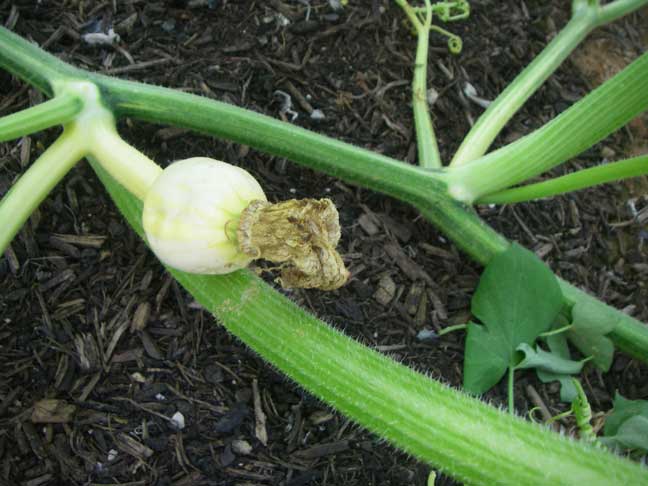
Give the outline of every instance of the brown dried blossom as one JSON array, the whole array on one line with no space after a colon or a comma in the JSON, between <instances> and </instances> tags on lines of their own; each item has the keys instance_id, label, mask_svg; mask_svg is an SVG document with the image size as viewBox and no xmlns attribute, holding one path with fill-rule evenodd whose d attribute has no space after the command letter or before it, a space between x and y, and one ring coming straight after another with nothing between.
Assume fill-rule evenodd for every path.
<instances>
[{"instance_id":1,"label":"brown dried blossom","mask_svg":"<svg viewBox=\"0 0 648 486\"><path fill-rule=\"evenodd\" d=\"M297 200L293 199L274 204L264 201L254 201L242 212L237 231L239 249L244 253L256 259L263 258L280 264L281 276L277 279L284 288L318 288L324 290L334 290L345 284L349 277L349 273L336 249L341 235L338 212L330 199L307 199Z\"/></svg>"}]
</instances>

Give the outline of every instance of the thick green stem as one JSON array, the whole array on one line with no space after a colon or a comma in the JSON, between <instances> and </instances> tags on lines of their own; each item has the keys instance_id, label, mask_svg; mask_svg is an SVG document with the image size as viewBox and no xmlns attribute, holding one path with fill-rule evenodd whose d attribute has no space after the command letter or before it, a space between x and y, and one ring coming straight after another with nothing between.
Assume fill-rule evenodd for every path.
<instances>
[{"instance_id":1,"label":"thick green stem","mask_svg":"<svg viewBox=\"0 0 648 486\"><path fill-rule=\"evenodd\" d=\"M87 73L61 61L54 56L48 53L5 28L0 25L0 66L15 75L41 90L50 97L54 95L56 82L67 79L82 79L86 77Z\"/></svg>"},{"instance_id":2,"label":"thick green stem","mask_svg":"<svg viewBox=\"0 0 648 486\"><path fill-rule=\"evenodd\" d=\"M515 185L550 169L577 155L625 124L648 108L648 53L644 53L630 65L543 127L515 142L466 165L455 167L448 171L450 190L454 197L463 201L472 202L484 196Z\"/></svg>"},{"instance_id":3,"label":"thick green stem","mask_svg":"<svg viewBox=\"0 0 648 486\"><path fill-rule=\"evenodd\" d=\"M32 165L12 187L0 202L0 255L4 252L11 241L32 213L47 196L55 186L83 156L84 145L80 139L82 135L74 128L68 128L63 133Z\"/></svg>"},{"instance_id":4,"label":"thick green stem","mask_svg":"<svg viewBox=\"0 0 648 486\"><path fill-rule=\"evenodd\" d=\"M648 4L647 0L625 0L614 2L602 8L595 2L588 0L577 0L574 5L572 18L566 26L524 70L516 77L487 109L472 128L456 153L450 165L459 166L470 162L484 155L504 126L520 108L592 30L598 26L611 22L619 17Z\"/></svg>"},{"instance_id":5,"label":"thick green stem","mask_svg":"<svg viewBox=\"0 0 648 486\"><path fill-rule=\"evenodd\" d=\"M312 393L365 427L410 453L469 484L533 485L544 484L580 485L648 484L648 478L643 468L624 459L553 433L546 429L501 411L419 374L352 340L307 313L246 270L222 276L195 276L171 270L172 274L205 308L214 313L229 330L263 357ZM135 198L119 188L98 165L94 166L115 201L133 227L142 235L140 219L141 205Z\"/></svg>"},{"instance_id":6,"label":"thick green stem","mask_svg":"<svg viewBox=\"0 0 648 486\"><path fill-rule=\"evenodd\" d=\"M0 119L0 142L11 140L16 138L43 130L57 125L64 124L72 120L83 109L83 101L78 97L70 93L66 93L55 97L38 105L7 116Z\"/></svg>"},{"instance_id":7,"label":"thick green stem","mask_svg":"<svg viewBox=\"0 0 648 486\"><path fill-rule=\"evenodd\" d=\"M248 110L224 103L169 89L139 84L96 75L94 80L107 94L107 100L114 109L117 115L134 117L154 122L184 127L251 146L262 151L291 160L355 184L375 190L414 204L429 201L430 194L446 193L446 188L441 171L424 170L381 155Z\"/></svg>"},{"instance_id":8,"label":"thick green stem","mask_svg":"<svg viewBox=\"0 0 648 486\"><path fill-rule=\"evenodd\" d=\"M509 189L484 196L476 202L482 204L507 204L554 196L587 188L606 183L648 174L648 155L620 161L586 169L580 170L574 173L537 183Z\"/></svg>"}]
</instances>

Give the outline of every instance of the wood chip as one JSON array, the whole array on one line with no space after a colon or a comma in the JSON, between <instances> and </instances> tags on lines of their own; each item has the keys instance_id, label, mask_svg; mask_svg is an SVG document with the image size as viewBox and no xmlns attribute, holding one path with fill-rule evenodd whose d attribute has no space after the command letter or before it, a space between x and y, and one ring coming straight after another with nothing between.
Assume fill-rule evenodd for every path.
<instances>
[{"instance_id":1,"label":"wood chip","mask_svg":"<svg viewBox=\"0 0 648 486\"><path fill-rule=\"evenodd\" d=\"M415 315L417 311L422 298L425 294L425 284L419 282L415 282L411 287L405 299L405 308L407 312L411 315Z\"/></svg>"},{"instance_id":2,"label":"wood chip","mask_svg":"<svg viewBox=\"0 0 648 486\"><path fill-rule=\"evenodd\" d=\"M45 474L21 483L24 486L39 486L47 484L52 480L54 476L50 473Z\"/></svg>"},{"instance_id":3,"label":"wood chip","mask_svg":"<svg viewBox=\"0 0 648 486\"><path fill-rule=\"evenodd\" d=\"M428 300L427 293L423 293L419 302L414 319L415 325L416 323L417 328L421 328L425 324L427 317L427 306Z\"/></svg>"},{"instance_id":4,"label":"wood chip","mask_svg":"<svg viewBox=\"0 0 648 486\"><path fill-rule=\"evenodd\" d=\"M154 451L150 448L141 443L134 438L124 433L121 433L116 436L115 444L118 449L123 452L138 459L143 460L149 458L153 455Z\"/></svg>"},{"instance_id":5,"label":"wood chip","mask_svg":"<svg viewBox=\"0 0 648 486\"><path fill-rule=\"evenodd\" d=\"M380 230L377 223L375 216L364 213L358 219L358 223L363 230L370 236L376 235Z\"/></svg>"},{"instance_id":6,"label":"wood chip","mask_svg":"<svg viewBox=\"0 0 648 486\"><path fill-rule=\"evenodd\" d=\"M107 238L106 236L96 235L82 235L60 234L55 234L51 236L53 239L76 246L88 248L99 248L103 245Z\"/></svg>"},{"instance_id":7,"label":"wood chip","mask_svg":"<svg viewBox=\"0 0 648 486\"><path fill-rule=\"evenodd\" d=\"M151 305L147 302L142 302L137 307L132 320L131 325L131 331L135 332L138 331L143 331L148 323L151 312Z\"/></svg>"},{"instance_id":8,"label":"wood chip","mask_svg":"<svg viewBox=\"0 0 648 486\"><path fill-rule=\"evenodd\" d=\"M15 276L20 268L20 264L16 254L13 249L11 245L9 245L5 251L4 255L9 265L10 272Z\"/></svg>"},{"instance_id":9,"label":"wood chip","mask_svg":"<svg viewBox=\"0 0 648 486\"><path fill-rule=\"evenodd\" d=\"M419 266L410 258L405 253L401 247L396 242L389 242L384 245L384 249L387 254L412 281L423 280L430 285L433 285L433 279Z\"/></svg>"},{"instance_id":10,"label":"wood chip","mask_svg":"<svg viewBox=\"0 0 648 486\"><path fill-rule=\"evenodd\" d=\"M255 412L255 435L264 446L266 446L268 442L268 437L266 427L266 418L265 414L262 409L260 396L258 386L258 380L255 378L253 382L254 412Z\"/></svg>"},{"instance_id":11,"label":"wood chip","mask_svg":"<svg viewBox=\"0 0 648 486\"><path fill-rule=\"evenodd\" d=\"M76 406L69 404L64 400L52 399L44 399L35 403L31 415L31 421L34 423L67 423L71 421L76 411Z\"/></svg>"},{"instance_id":12,"label":"wood chip","mask_svg":"<svg viewBox=\"0 0 648 486\"><path fill-rule=\"evenodd\" d=\"M21 148L20 153L20 163L22 168L26 168L30 163L31 151L32 142L30 137L22 137L20 144Z\"/></svg>"},{"instance_id":13,"label":"wood chip","mask_svg":"<svg viewBox=\"0 0 648 486\"><path fill-rule=\"evenodd\" d=\"M448 260L458 260L457 255L451 252L446 250L439 247L434 246L425 242L421 242L417 244L424 252L432 256Z\"/></svg>"},{"instance_id":14,"label":"wood chip","mask_svg":"<svg viewBox=\"0 0 648 486\"><path fill-rule=\"evenodd\" d=\"M9 390L4 398L0 404L0 417L4 416L18 395L23 391L22 387L17 387Z\"/></svg>"},{"instance_id":15,"label":"wood chip","mask_svg":"<svg viewBox=\"0 0 648 486\"><path fill-rule=\"evenodd\" d=\"M295 452L294 455L302 459L313 459L333 455L345 451L349 449L349 440L341 440L341 441L330 443L319 444L310 448Z\"/></svg>"},{"instance_id":16,"label":"wood chip","mask_svg":"<svg viewBox=\"0 0 648 486\"><path fill-rule=\"evenodd\" d=\"M380 280L376 291L373 296L375 300L379 303L384 306L388 305L394 297L396 289L396 285L390 276L384 275Z\"/></svg>"},{"instance_id":17,"label":"wood chip","mask_svg":"<svg viewBox=\"0 0 648 486\"><path fill-rule=\"evenodd\" d=\"M402 223L394 219L390 216L382 213L377 215L386 229L401 242L405 244L411 239L412 235L412 231L410 226Z\"/></svg>"},{"instance_id":18,"label":"wood chip","mask_svg":"<svg viewBox=\"0 0 648 486\"><path fill-rule=\"evenodd\" d=\"M140 331L139 335L145 350L146 354L152 358L158 360L163 360L164 356L161 352L157 346L155 342L151 337L146 331Z\"/></svg>"},{"instance_id":19,"label":"wood chip","mask_svg":"<svg viewBox=\"0 0 648 486\"><path fill-rule=\"evenodd\" d=\"M430 300L439 318L444 321L448 318L447 312L446 308L441 299L433 290L427 288L427 293Z\"/></svg>"},{"instance_id":20,"label":"wood chip","mask_svg":"<svg viewBox=\"0 0 648 486\"><path fill-rule=\"evenodd\" d=\"M74 343L80 367L83 372L87 373L98 370L101 366L101 357L98 345L94 336L92 333L84 333L75 336Z\"/></svg>"},{"instance_id":21,"label":"wood chip","mask_svg":"<svg viewBox=\"0 0 648 486\"><path fill-rule=\"evenodd\" d=\"M22 423L22 428L26 438L29 443L32 450L38 459L43 460L47 458L47 454L43 445L42 439L36 430L33 424L29 422Z\"/></svg>"}]
</instances>

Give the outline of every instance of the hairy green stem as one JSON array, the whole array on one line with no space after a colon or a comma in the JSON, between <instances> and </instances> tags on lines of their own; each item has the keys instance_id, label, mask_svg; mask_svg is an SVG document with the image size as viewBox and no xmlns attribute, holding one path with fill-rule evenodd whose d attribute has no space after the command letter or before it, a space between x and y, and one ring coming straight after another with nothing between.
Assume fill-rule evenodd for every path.
<instances>
[{"instance_id":1,"label":"hairy green stem","mask_svg":"<svg viewBox=\"0 0 648 486\"><path fill-rule=\"evenodd\" d=\"M411 454L440 468L445 472L469 484L533 485L544 484L581 485L648 484L648 478L643 468L624 459L553 433L546 429L501 411L430 379L354 341L310 315L246 270L222 276L198 276L170 270L176 279L207 309L215 314L228 330L299 384L361 425L385 438ZM140 203L111 180L96 163L95 168L115 201L133 227L141 234Z\"/></svg>"},{"instance_id":2,"label":"hairy green stem","mask_svg":"<svg viewBox=\"0 0 648 486\"><path fill-rule=\"evenodd\" d=\"M644 53L630 65L544 126L517 141L468 164L451 168L448 172L450 191L455 198L470 203L484 196L515 185L550 169L577 155L627 123L648 107L648 53Z\"/></svg>"},{"instance_id":3,"label":"hairy green stem","mask_svg":"<svg viewBox=\"0 0 648 486\"><path fill-rule=\"evenodd\" d=\"M0 142L11 140L71 121L81 110L83 106L82 100L78 97L70 93L66 93L37 105L13 114L0 118Z\"/></svg>"},{"instance_id":4,"label":"hairy green stem","mask_svg":"<svg viewBox=\"0 0 648 486\"><path fill-rule=\"evenodd\" d=\"M554 196L587 188L606 183L648 174L648 155L646 155L581 170L573 173L545 181L513 188L487 195L476 201L481 204L507 204Z\"/></svg>"},{"instance_id":5,"label":"hairy green stem","mask_svg":"<svg viewBox=\"0 0 648 486\"><path fill-rule=\"evenodd\" d=\"M54 56L48 53L5 28L0 25L0 67L19 77L46 94L51 97L55 94L55 82L67 79L83 79L88 73L61 61Z\"/></svg>"},{"instance_id":6,"label":"hairy green stem","mask_svg":"<svg viewBox=\"0 0 648 486\"><path fill-rule=\"evenodd\" d=\"M441 171L425 170L355 146L326 137L293 125L228 104L165 88L139 84L101 76L97 76L95 80L107 94L106 100L119 116L130 116L149 121L184 127L248 145L265 152L292 160L309 167L414 204L426 202L430 199L430 194L446 193L446 186Z\"/></svg>"},{"instance_id":7,"label":"hairy green stem","mask_svg":"<svg viewBox=\"0 0 648 486\"><path fill-rule=\"evenodd\" d=\"M565 27L525 69L516 77L487 109L472 128L461 144L450 165L458 166L471 162L485 154L492 143L505 125L520 108L592 30L599 26L610 22L648 3L646 0L625 0L613 2L601 8L598 1L578 0L574 2L572 18Z\"/></svg>"},{"instance_id":8,"label":"hairy green stem","mask_svg":"<svg viewBox=\"0 0 648 486\"><path fill-rule=\"evenodd\" d=\"M80 143L78 131L74 128L68 128L63 133L32 165L18 180L0 202L0 254L4 253L9 244L32 213L47 196L55 186L83 156L84 145Z\"/></svg>"}]
</instances>

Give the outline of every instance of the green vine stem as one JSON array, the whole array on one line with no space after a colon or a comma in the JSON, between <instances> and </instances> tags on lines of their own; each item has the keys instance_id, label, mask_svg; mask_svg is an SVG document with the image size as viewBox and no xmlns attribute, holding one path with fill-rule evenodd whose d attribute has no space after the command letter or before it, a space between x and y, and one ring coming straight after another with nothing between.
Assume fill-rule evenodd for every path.
<instances>
[{"instance_id":1,"label":"green vine stem","mask_svg":"<svg viewBox=\"0 0 648 486\"><path fill-rule=\"evenodd\" d=\"M106 100L119 118L127 116L153 122L183 127L252 146L259 150L279 156L358 185L387 194L413 204L423 204L436 194L448 194L443 173L437 170L425 170L349 144L317 134L308 130L247 110L228 104L173 90L110 78L97 76L94 81L108 94Z\"/></svg>"},{"instance_id":2,"label":"green vine stem","mask_svg":"<svg viewBox=\"0 0 648 486\"><path fill-rule=\"evenodd\" d=\"M457 151L450 165L459 166L470 162L484 155L503 127L542 84L594 28L611 22L647 4L647 0L618 0L601 7L599 0L573 0L572 17L565 27L529 65L516 77L487 109L472 128Z\"/></svg>"},{"instance_id":3,"label":"green vine stem","mask_svg":"<svg viewBox=\"0 0 648 486\"><path fill-rule=\"evenodd\" d=\"M38 89L50 97L54 95L57 82L69 79L84 79L89 73L65 63L5 28L0 25L0 66Z\"/></svg>"},{"instance_id":4,"label":"green vine stem","mask_svg":"<svg viewBox=\"0 0 648 486\"><path fill-rule=\"evenodd\" d=\"M515 362L511 361L509 364L507 376L507 395L508 411L511 415L515 413L514 387Z\"/></svg>"},{"instance_id":5,"label":"green vine stem","mask_svg":"<svg viewBox=\"0 0 648 486\"><path fill-rule=\"evenodd\" d=\"M599 11L598 15L599 25L603 25L614 21L648 4L647 0L617 0L600 7L600 2L596 2L599 6ZM576 0L582 2L591 2L594 0Z\"/></svg>"},{"instance_id":6,"label":"green vine stem","mask_svg":"<svg viewBox=\"0 0 648 486\"><path fill-rule=\"evenodd\" d=\"M100 162L105 169L131 193L142 200L153 183L163 170L153 161L124 141L117 132L113 120L105 121L101 120L97 123L93 123L89 133L91 139L88 150L90 155Z\"/></svg>"},{"instance_id":7,"label":"green vine stem","mask_svg":"<svg viewBox=\"0 0 648 486\"><path fill-rule=\"evenodd\" d=\"M63 94L35 106L7 116L0 118L0 142L3 142L14 139L46 129L60 124L64 124L74 119L81 110L83 106L82 101L76 96L72 94Z\"/></svg>"},{"instance_id":8,"label":"green vine stem","mask_svg":"<svg viewBox=\"0 0 648 486\"><path fill-rule=\"evenodd\" d=\"M47 149L13 185L9 191L0 202L0 228L0 253L1 255L29 217L38 206L49 194L56 185L83 156L85 146L80 143L79 132L74 128L69 128Z\"/></svg>"},{"instance_id":9,"label":"green vine stem","mask_svg":"<svg viewBox=\"0 0 648 486\"><path fill-rule=\"evenodd\" d=\"M554 196L587 188L606 183L648 174L648 155L646 155L585 169L549 180L510 189L487 195L479 199L478 204L504 204L515 203Z\"/></svg>"},{"instance_id":10,"label":"green vine stem","mask_svg":"<svg viewBox=\"0 0 648 486\"><path fill-rule=\"evenodd\" d=\"M548 123L530 134L471 163L451 168L447 172L451 194L458 199L470 203L492 193L505 189L542 173L566 161L592 146L648 108L648 53L644 53L626 68Z\"/></svg>"},{"instance_id":11,"label":"green vine stem","mask_svg":"<svg viewBox=\"0 0 648 486\"><path fill-rule=\"evenodd\" d=\"M435 2L432 6L432 13L442 21L445 22L452 22L460 20L464 20L468 18L470 14L470 6L467 0L452 0L448 1L443 1ZM417 13L425 13L426 7L414 7L413 10Z\"/></svg>"},{"instance_id":12,"label":"green vine stem","mask_svg":"<svg viewBox=\"0 0 648 486\"><path fill-rule=\"evenodd\" d=\"M396 0L397 4L405 11L413 24L417 37L417 45L412 86L412 103L416 135L419 166L430 169L440 168L442 164L437 142L432 123L427 96L427 79L429 36L432 23L432 8L430 0L425 0L425 16L422 22L417 18L415 23L412 18L416 18L416 14L410 14L412 8L406 0Z\"/></svg>"},{"instance_id":13,"label":"green vine stem","mask_svg":"<svg viewBox=\"0 0 648 486\"><path fill-rule=\"evenodd\" d=\"M506 250L507 240L483 222L471 208L449 196L445 182L463 167L450 171L428 170L408 165L386 157L238 107L165 88L126 81L80 71L79 78L90 80L99 86L107 106L117 115L188 128L247 145L276 156L284 157L306 166L359 185L396 197L417 207L423 215L477 262L485 265L496 253ZM574 119L588 120L598 132L606 130L605 124L598 123L599 101L588 102L593 93L552 122L553 141L545 145L542 137L536 137L536 143L542 146L536 152L532 144L527 145L528 154L514 151L509 159L499 154L501 164L515 166L541 162L548 149L555 149L554 157L567 158L571 149L568 145L555 143L561 132L569 130ZM613 309L589 295L561 280L561 287L569 306L583 299L602 309L601 315L613 314L617 320L617 325L611 336L618 348L639 359L648 362L648 326L617 310ZM67 72L71 69L59 60L0 26L0 66L9 66L15 74L29 79L29 68L39 68L41 72ZM579 109L577 116L565 120L564 115ZM637 91L627 94L637 103ZM20 58L12 57L14 52L20 52ZM47 64L42 66L34 60ZM476 167L477 161L470 168Z\"/></svg>"},{"instance_id":14,"label":"green vine stem","mask_svg":"<svg viewBox=\"0 0 648 486\"><path fill-rule=\"evenodd\" d=\"M645 469L624 459L553 433L546 429L499 410L428 378L356 342L310 315L246 270L222 276L198 276L170 270L173 275L206 309L215 314L228 330L299 384L361 425L394 443L406 451L436 466L460 480L470 484L530 485L545 484L581 485L648 484ZM141 235L140 202L118 186L98 164L92 164L130 224Z\"/></svg>"}]
</instances>

